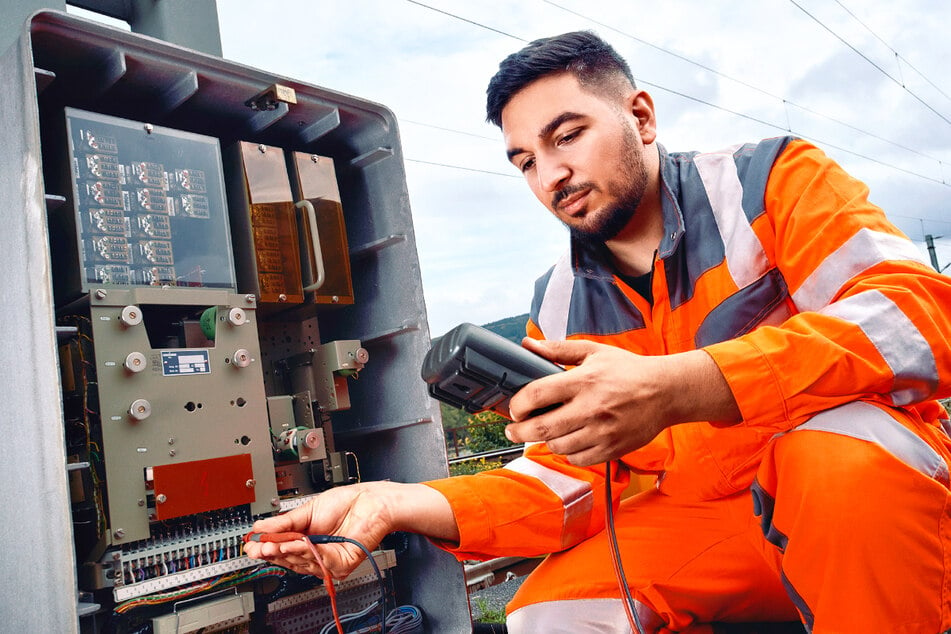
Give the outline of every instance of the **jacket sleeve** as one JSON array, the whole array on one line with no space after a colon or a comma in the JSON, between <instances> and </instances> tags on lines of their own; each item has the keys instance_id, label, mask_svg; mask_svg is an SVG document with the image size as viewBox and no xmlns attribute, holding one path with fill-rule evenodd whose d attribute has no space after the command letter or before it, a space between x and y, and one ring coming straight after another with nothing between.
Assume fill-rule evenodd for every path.
<instances>
[{"instance_id":1,"label":"jacket sleeve","mask_svg":"<svg viewBox=\"0 0 951 634\"><path fill-rule=\"evenodd\" d=\"M526 445L524 455L500 469L469 476L459 476L425 483L447 497L454 511L460 535L459 545L436 541L438 546L453 553L460 559L483 559L499 556L539 556L569 548L604 528L605 509L605 466L577 467L549 451L544 443ZM627 469L612 470L612 497L616 505L629 481Z\"/></svg>"},{"instance_id":2,"label":"jacket sleeve","mask_svg":"<svg viewBox=\"0 0 951 634\"><path fill-rule=\"evenodd\" d=\"M883 211L868 201L868 189L812 145L795 140L777 158L768 181L764 201L765 211L752 226L763 244L775 251L771 256L788 286L794 315L779 327L765 326L737 338L705 347L727 379L743 415L743 424L788 429L817 412L860 398L894 406L908 406L951 394L951 283L950 279L927 266L915 245L887 220Z\"/></svg>"}]
</instances>

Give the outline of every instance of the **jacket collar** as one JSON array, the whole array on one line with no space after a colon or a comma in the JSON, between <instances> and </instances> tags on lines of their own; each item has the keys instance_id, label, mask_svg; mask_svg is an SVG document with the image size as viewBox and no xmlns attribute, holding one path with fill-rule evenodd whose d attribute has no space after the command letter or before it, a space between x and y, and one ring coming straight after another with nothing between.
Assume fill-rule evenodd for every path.
<instances>
[{"instance_id":1,"label":"jacket collar","mask_svg":"<svg viewBox=\"0 0 951 634\"><path fill-rule=\"evenodd\" d=\"M683 155L669 155L664 146L657 142L660 161L660 192L664 230L664 235L658 248L658 257L667 258L675 252L684 232L684 219L678 202L679 196L679 180ZM571 261L575 275L595 279L613 280L615 272L608 250L602 243L596 244L583 243L572 237L570 245Z\"/></svg>"}]
</instances>

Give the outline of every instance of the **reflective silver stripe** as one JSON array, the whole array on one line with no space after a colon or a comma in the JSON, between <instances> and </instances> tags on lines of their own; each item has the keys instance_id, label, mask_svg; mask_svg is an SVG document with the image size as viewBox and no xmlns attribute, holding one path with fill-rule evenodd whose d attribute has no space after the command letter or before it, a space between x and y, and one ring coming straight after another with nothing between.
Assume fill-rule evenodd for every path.
<instances>
[{"instance_id":1,"label":"reflective silver stripe","mask_svg":"<svg viewBox=\"0 0 951 634\"><path fill-rule=\"evenodd\" d=\"M925 263L923 256L913 243L902 237L863 228L828 256L810 275L793 295L794 302L801 311L816 311L829 304L849 280L866 270L882 262L897 260L908 260Z\"/></svg>"},{"instance_id":2,"label":"reflective silver stripe","mask_svg":"<svg viewBox=\"0 0 951 634\"><path fill-rule=\"evenodd\" d=\"M947 486L949 482L949 467L941 456L923 440L884 411L870 404L862 402L854 402L819 413L807 422L793 429L791 433L799 431L824 431L875 443L909 466Z\"/></svg>"},{"instance_id":3,"label":"reflective silver stripe","mask_svg":"<svg viewBox=\"0 0 951 634\"><path fill-rule=\"evenodd\" d=\"M742 288L760 278L769 268L768 260L762 245L747 219L742 207L743 188L739 178L733 154L741 146L737 145L715 153L697 155L694 160L708 197L724 245L727 267L738 288Z\"/></svg>"},{"instance_id":4,"label":"reflective silver stripe","mask_svg":"<svg viewBox=\"0 0 951 634\"><path fill-rule=\"evenodd\" d=\"M588 518L593 507L593 500L591 486L587 481L580 480L544 466L528 458L520 457L507 464L504 468L539 480L562 501L564 512L561 540L563 549L573 545L583 538L588 524Z\"/></svg>"},{"instance_id":5,"label":"reflective silver stripe","mask_svg":"<svg viewBox=\"0 0 951 634\"><path fill-rule=\"evenodd\" d=\"M569 310L574 280L569 253L565 253L556 263L548 282L539 312L538 325L547 340L561 340L566 339Z\"/></svg>"},{"instance_id":6,"label":"reflective silver stripe","mask_svg":"<svg viewBox=\"0 0 951 634\"><path fill-rule=\"evenodd\" d=\"M894 384L891 396L894 405L900 406L927 399L937 390L939 379L936 361L931 347L913 323L894 302L878 290L863 292L832 304L822 309L821 313L842 319L858 326L878 350L894 375Z\"/></svg>"},{"instance_id":7,"label":"reflective silver stripe","mask_svg":"<svg viewBox=\"0 0 951 634\"><path fill-rule=\"evenodd\" d=\"M506 620L507 631L512 634L594 634L631 632L622 599L592 598L587 599L555 600L529 604L518 609L509 614ZM662 619L647 606L635 599L637 615L645 632L654 633L665 625Z\"/></svg>"}]
</instances>

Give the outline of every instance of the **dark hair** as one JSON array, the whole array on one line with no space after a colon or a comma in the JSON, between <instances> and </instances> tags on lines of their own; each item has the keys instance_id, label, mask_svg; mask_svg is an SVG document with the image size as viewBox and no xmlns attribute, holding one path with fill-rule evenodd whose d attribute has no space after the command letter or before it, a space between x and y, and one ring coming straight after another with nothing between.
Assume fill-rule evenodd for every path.
<instances>
[{"instance_id":1,"label":"dark hair","mask_svg":"<svg viewBox=\"0 0 951 634\"><path fill-rule=\"evenodd\" d=\"M508 56L500 63L498 73L490 80L487 90L487 121L501 127L501 112L513 96L527 85L545 76L563 72L571 72L584 88L598 87L603 90L616 89L618 77L623 76L635 88L635 83L627 62L607 43L591 31L577 31L533 41L521 50Z\"/></svg>"}]
</instances>

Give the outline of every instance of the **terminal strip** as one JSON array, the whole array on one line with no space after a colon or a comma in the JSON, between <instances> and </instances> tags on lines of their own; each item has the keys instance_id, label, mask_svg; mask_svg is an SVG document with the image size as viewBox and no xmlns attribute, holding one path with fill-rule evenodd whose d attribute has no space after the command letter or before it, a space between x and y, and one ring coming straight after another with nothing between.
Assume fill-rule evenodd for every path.
<instances>
[{"instance_id":1,"label":"terminal strip","mask_svg":"<svg viewBox=\"0 0 951 634\"><path fill-rule=\"evenodd\" d=\"M149 540L148 544L113 554L113 564L120 569L115 571L114 597L116 601L123 601L189 583L259 565L261 561L249 559L242 552L242 538L250 531L251 523L242 523L225 529L180 539Z\"/></svg>"}]
</instances>

